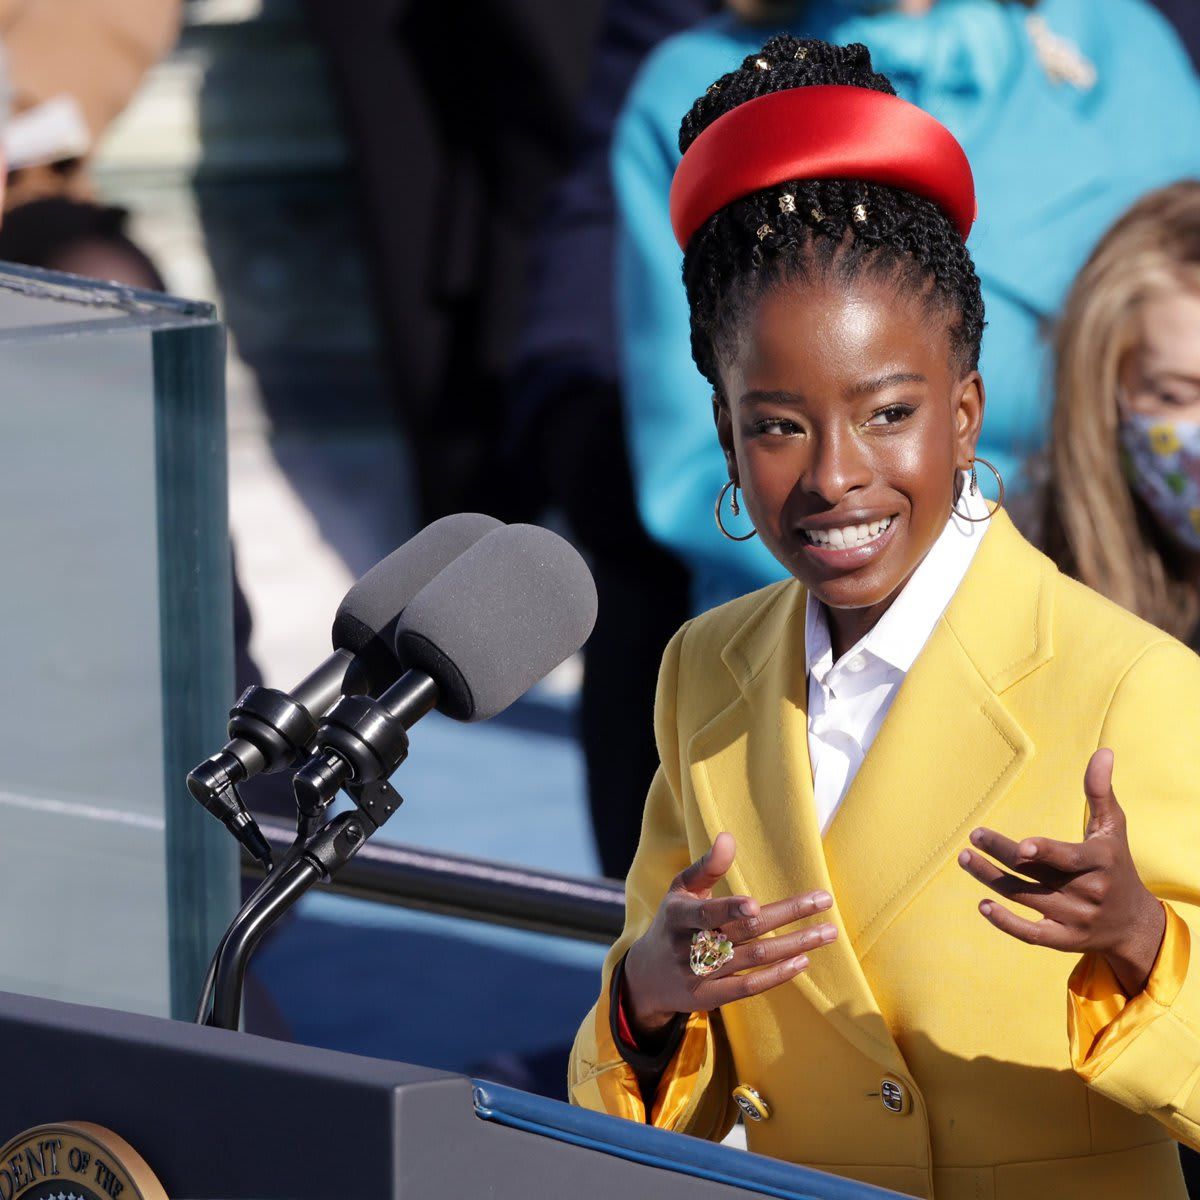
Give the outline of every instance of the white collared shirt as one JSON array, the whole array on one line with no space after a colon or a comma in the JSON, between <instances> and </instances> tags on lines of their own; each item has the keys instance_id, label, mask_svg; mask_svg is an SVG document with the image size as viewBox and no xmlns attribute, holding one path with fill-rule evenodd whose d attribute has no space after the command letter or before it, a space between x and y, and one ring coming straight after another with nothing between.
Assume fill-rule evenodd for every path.
<instances>
[{"instance_id":1,"label":"white collared shirt","mask_svg":"<svg viewBox=\"0 0 1200 1200\"><path fill-rule=\"evenodd\" d=\"M824 835L883 723L900 686L961 583L990 523L971 523L952 515L942 533L875 626L834 664L827 608L810 594L807 601L805 639L808 680L808 743L818 821ZM989 509L982 495L970 496L969 486L964 486L957 505L971 517L985 517Z\"/></svg>"}]
</instances>

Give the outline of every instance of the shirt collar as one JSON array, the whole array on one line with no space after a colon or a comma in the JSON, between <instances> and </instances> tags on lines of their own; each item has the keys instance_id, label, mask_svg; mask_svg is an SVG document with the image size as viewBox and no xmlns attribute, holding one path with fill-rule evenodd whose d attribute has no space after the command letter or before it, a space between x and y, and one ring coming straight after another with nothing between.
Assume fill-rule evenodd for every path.
<instances>
[{"instance_id":1,"label":"shirt collar","mask_svg":"<svg viewBox=\"0 0 1200 1200\"><path fill-rule=\"evenodd\" d=\"M838 661L845 661L857 654L867 654L906 675L962 581L989 525L987 503L980 494L972 495L966 477L956 507L976 521L967 521L957 512L952 513L938 539L909 578L899 595L873 628ZM805 637L807 671L823 684L834 666L827 608L810 593L807 599Z\"/></svg>"}]
</instances>

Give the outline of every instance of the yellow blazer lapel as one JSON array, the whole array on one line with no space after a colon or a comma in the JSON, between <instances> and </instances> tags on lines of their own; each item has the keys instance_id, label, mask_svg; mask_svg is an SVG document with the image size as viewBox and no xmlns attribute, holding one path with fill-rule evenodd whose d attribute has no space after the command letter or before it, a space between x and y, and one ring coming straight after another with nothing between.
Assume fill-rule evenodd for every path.
<instances>
[{"instance_id":1,"label":"yellow blazer lapel","mask_svg":"<svg viewBox=\"0 0 1200 1200\"><path fill-rule=\"evenodd\" d=\"M1004 704L1002 692L1050 657L1050 614L1055 569L1019 536L1004 514L998 512L960 588L906 678L879 733L825 836L825 849L848 938L861 959L892 920L966 842L967 836L1016 779L1034 748L1028 736Z\"/></svg>"},{"instance_id":2,"label":"yellow blazer lapel","mask_svg":"<svg viewBox=\"0 0 1200 1200\"><path fill-rule=\"evenodd\" d=\"M787 585L727 646L723 658L739 683L740 695L691 739L688 748L690 773L699 812L709 839L725 829L736 834L738 855L726 881L734 894L748 894L765 903L803 891L825 888L836 898L831 920L845 928L837 891L830 880L817 822L807 744L807 693L804 647L804 591L797 585ZM797 977L793 985L859 1049L891 1071L903 1072L906 1068L846 935L812 955L809 969Z\"/></svg>"}]
</instances>

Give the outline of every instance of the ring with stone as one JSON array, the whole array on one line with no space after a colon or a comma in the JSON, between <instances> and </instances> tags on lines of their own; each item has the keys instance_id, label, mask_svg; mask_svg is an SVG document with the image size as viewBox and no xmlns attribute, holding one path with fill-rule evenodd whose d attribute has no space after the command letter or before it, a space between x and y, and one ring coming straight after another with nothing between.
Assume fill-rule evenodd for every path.
<instances>
[{"instance_id":1,"label":"ring with stone","mask_svg":"<svg viewBox=\"0 0 1200 1200\"><path fill-rule=\"evenodd\" d=\"M692 936L689 963L691 971L698 977L705 977L713 973L732 959L734 952L733 942L719 930L699 930Z\"/></svg>"}]
</instances>

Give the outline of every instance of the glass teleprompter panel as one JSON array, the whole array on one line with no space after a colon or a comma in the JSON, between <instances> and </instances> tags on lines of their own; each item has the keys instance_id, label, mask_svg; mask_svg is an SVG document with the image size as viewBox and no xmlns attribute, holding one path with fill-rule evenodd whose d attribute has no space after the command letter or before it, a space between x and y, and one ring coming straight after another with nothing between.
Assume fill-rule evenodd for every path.
<instances>
[{"instance_id":1,"label":"glass teleprompter panel","mask_svg":"<svg viewBox=\"0 0 1200 1200\"><path fill-rule=\"evenodd\" d=\"M152 1013L190 1015L206 960L234 905L236 863L224 831L189 798L183 781L188 769L222 743L232 683L223 378L223 331L209 306L0 263L0 655L7 685L0 691L0 900L0 989Z\"/></svg>"}]
</instances>

